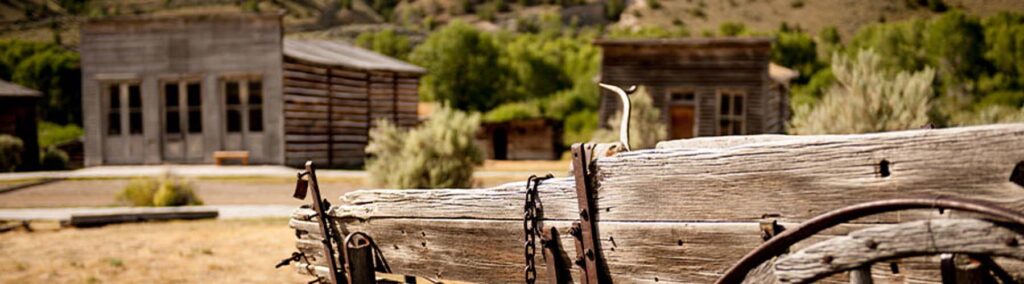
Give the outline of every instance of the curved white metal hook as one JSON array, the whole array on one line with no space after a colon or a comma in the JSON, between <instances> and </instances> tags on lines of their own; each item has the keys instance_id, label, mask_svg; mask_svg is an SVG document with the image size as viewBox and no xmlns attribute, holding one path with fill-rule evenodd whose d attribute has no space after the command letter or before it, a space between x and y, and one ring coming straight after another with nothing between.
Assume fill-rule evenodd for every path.
<instances>
[{"instance_id":1,"label":"curved white metal hook","mask_svg":"<svg viewBox=\"0 0 1024 284\"><path fill-rule=\"evenodd\" d=\"M630 151L629 136L629 124L631 112L631 104L628 95L636 91L638 86L632 85L626 90L624 90L620 87L613 85L601 83L597 83L602 87L617 93L622 102L623 108L622 118L620 122L620 142L623 144L625 151Z\"/></svg>"}]
</instances>

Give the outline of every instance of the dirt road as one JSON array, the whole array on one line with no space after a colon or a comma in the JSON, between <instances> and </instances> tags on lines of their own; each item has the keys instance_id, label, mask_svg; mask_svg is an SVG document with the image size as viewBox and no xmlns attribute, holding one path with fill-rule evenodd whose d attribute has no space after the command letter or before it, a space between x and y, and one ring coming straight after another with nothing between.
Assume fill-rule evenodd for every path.
<instances>
[{"instance_id":1,"label":"dirt road","mask_svg":"<svg viewBox=\"0 0 1024 284\"><path fill-rule=\"evenodd\" d=\"M17 231L0 234L0 283L306 283L312 278L298 275L292 268L273 269L274 264L294 251L294 232L288 228L286 219L253 219L247 220L222 220L150 223L115 225L89 229L39 229L34 232Z\"/></svg>"}]
</instances>

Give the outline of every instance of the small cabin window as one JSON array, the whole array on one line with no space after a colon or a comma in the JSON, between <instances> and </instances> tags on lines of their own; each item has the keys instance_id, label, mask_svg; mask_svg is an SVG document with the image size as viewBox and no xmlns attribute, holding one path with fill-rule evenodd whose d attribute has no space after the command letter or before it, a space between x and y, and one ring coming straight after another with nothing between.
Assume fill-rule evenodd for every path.
<instances>
[{"instance_id":1,"label":"small cabin window","mask_svg":"<svg viewBox=\"0 0 1024 284\"><path fill-rule=\"evenodd\" d=\"M121 124L120 113L121 109L120 98L120 85L116 84L111 84L108 89L109 102L108 109L108 126L107 130L108 135L121 135Z\"/></svg>"},{"instance_id":2,"label":"small cabin window","mask_svg":"<svg viewBox=\"0 0 1024 284\"><path fill-rule=\"evenodd\" d=\"M130 134L140 134L143 132L142 101L141 90L138 83L111 83L107 84L105 88L107 118L106 125L108 135L121 135L126 131ZM122 118L127 118L127 120L122 120Z\"/></svg>"},{"instance_id":3,"label":"small cabin window","mask_svg":"<svg viewBox=\"0 0 1024 284\"><path fill-rule=\"evenodd\" d=\"M672 92L670 97L672 105L690 105L694 104L695 100L695 93L691 91L683 91L681 92Z\"/></svg>"},{"instance_id":4,"label":"small cabin window","mask_svg":"<svg viewBox=\"0 0 1024 284\"><path fill-rule=\"evenodd\" d=\"M202 133L201 96L201 91L199 83L194 82L192 83L188 83L186 88L187 96L188 120L188 133Z\"/></svg>"},{"instance_id":5,"label":"small cabin window","mask_svg":"<svg viewBox=\"0 0 1024 284\"><path fill-rule=\"evenodd\" d=\"M224 82L225 116L225 120L227 132L232 133L239 133L246 129L249 132L263 132L263 93L261 81L240 79L241 80L228 80Z\"/></svg>"},{"instance_id":6,"label":"small cabin window","mask_svg":"<svg viewBox=\"0 0 1024 284\"><path fill-rule=\"evenodd\" d=\"M719 91L718 133L718 135L740 135L745 134L745 125L744 121L745 113L745 93L737 92Z\"/></svg>"},{"instance_id":7,"label":"small cabin window","mask_svg":"<svg viewBox=\"0 0 1024 284\"><path fill-rule=\"evenodd\" d=\"M163 93L164 97L164 131L168 134L179 134L187 131L189 133L202 133L202 106L201 83L193 81L172 81L164 83Z\"/></svg>"}]
</instances>

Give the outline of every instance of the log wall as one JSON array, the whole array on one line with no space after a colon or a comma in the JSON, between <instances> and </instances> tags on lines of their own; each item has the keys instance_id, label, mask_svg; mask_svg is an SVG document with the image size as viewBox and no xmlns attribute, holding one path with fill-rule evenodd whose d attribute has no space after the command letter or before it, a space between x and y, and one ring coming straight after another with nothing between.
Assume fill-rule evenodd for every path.
<instances>
[{"instance_id":1,"label":"log wall","mask_svg":"<svg viewBox=\"0 0 1024 284\"><path fill-rule=\"evenodd\" d=\"M288 57L284 65L285 129L286 165L301 166L308 160L333 167L348 167L361 165L365 157L364 150L368 141L368 132L373 123L380 119L389 120L401 127L409 127L417 125L418 75L389 72L372 72L306 62Z\"/></svg>"},{"instance_id":2,"label":"log wall","mask_svg":"<svg viewBox=\"0 0 1024 284\"><path fill-rule=\"evenodd\" d=\"M722 143L663 143L659 149L635 151L599 159L592 164L595 176L600 237L611 274L616 283L709 283L762 241L759 222L778 221L787 229L830 210L864 202L901 197L950 196L984 200L1017 210L1024 210L1024 186L1010 180L1015 169L1024 165L1024 123L973 127L855 135L797 136L766 136L762 143L755 137L730 137ZM525 183L514 183L485 189L387 190L361 190L345 194L329 214L343 232L360 231L373 235L395 272L456 280L489 283L521 283L524 264L522 218ZM563 231L579 216L573 178L561 178L545 181L539 189L546 224ZM938 257L916 257L879 263L872 267L876 283L940 283ZM966 217L954 211L918 210L869 217L829 230L797 245L793 251L837 235L872 226L920 220ZM320 234L310 210L299 209L289 224L299 232L297 248L312 255L314 265L322 262L316 240ZM573 241L563 233L562 247L575 256ZM1024 274L1019 265L1003 265L1014 274ZM545 281L543 262L538 255L540 281ZM837 275L824 282L846 282L845 275Z\"/></svg>"}]
</instances>

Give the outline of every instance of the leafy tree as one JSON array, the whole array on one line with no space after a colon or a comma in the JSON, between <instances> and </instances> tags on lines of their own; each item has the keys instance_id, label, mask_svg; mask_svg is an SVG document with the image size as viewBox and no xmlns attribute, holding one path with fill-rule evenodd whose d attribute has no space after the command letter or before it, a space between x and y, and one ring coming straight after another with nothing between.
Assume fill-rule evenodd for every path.
<instances>
[{"instance_id":1,"label":"leafy tree","mask_svg":"<svg viewBox=\"0 0 1024 284\"><path fill-rule=\"evenodd\" d=\"M896 73L886 71L882 66L880 56L872 50L864 50L857 54L855 60L834 54L832 69L837 81L827 92L821 102L814 107L797 107L792 121L791 130L798 134L847 134L902 130L918 128L929 122L930 99L932 94L933 69L927 67L922 71L912 73L903 71Z\"/></svg>"},{"instance_id":2,"label":"leafy tree","mask_svg":"<svg viewBox=\"0 0 1024 284\"><path fill-rule=\"evenodd\" d=\"M797 82L804 82L820 68L820 64L817 55L817 45L811 37L804 33L796 31L780 31L775 35L775 39L771 53L771 58L772 62L788 67L800 72L801 77Z\"/></svg>"},{"instance_id":3,"label":"leafy tree","mask_svg":"<svg viewBox=\"0 0 1024 284\"><path fill-rule=\"evenodd\" d=\"M475 111L487 111L503 101L501 90L503 85L503 71L498 61L501 50L491 35L479 31L464 22L456 21L433 33L410 54L410 61L425 67L429 73L422 78L420 93L428 100L435 100L449 104L456 109Z\"/></svg>"},{"instance_id":4,"label":"leafy tree","mask_svg":"<svg viewBox=\"0 0 1024 284\"><path fill-rule=\"evenodd\" d=\"M661 118L659 109L653 105L653 100L644 87L642 87L630 96L631 104L630 132L629 135L631 149L645 149L654 148L658 142L665 140L668 136L667 131L667 126ZM621 123L622 115L620 111L610 118L608 122L610 129L599 129L594 132L594 141L603 142L616 142L620 140L619 131L619 127Z\"/></svg>"},{"instance_id":5,"label":"leafy tree","mask_svg":"<svg viewBox=\"0 0 1024 284\"><path fill-rule=\"evenodd\" d=\"M38 90L44 95L39 106L39 114L41 118L63 124L70 123L80 123L81 115L80 91L81 85L80 80L79 55L75 52L66 50L54 44L9 39L0 41L0 79L8 80L27 87Z\"/></svg>"},{"instance_id":6,"label":"leafy tree","mask_svg":"<svg viewBox=\"0 0 1024 284\"><path fill-rule=\"evenodd\" d=\"M408 58L409 54L412 50L412 47L408 37L400 34L396 33L394 29L385 29L377 32L370 31L361 33L356 39L356 44L360 46L391 57L399 58L404 60Z\"/></svg>"},{"instance_id":7,"label":"leafy tree","mask_svg":"<svg viewBox=\"0 0 1024 284\"><path fill-rule=\"evenodd\" d=\"M626 4L625 0L604 0L603 3L603 7L606 19L614 22L619 20L620 17L626 8Z\"/></svg>"},{"instance_id":8,"label":"leafy tree","mask_svg":"<svg viewBox=\"0 0 1024 284\"><path fill-rule=\"evenodd\" d=\"M7 172L14 171L22 162L21 158L24 147L23 141L19 138L10 135L0 134L0 172Z\"/></svg>"},{"instance_id":9,"label":"leafy tree","mask_svg":"<svg viewBox=\"0 0 1024 284\"><path fill-rule=\"evenodd\" d=\"M1001 77L1002 84L992 89L1011 87L1019 88L1024 87L1024 14L1002 12L983 20L984 44L985 48L983 57L990 62L996 74L989 75L988 77Z\"/></svg>"},{"instance_id":10,"label":"leafy tree","mask_svg":"<svg viewBox=\"0 0 1024 284\"><path fill-rule=\"evenodd\" d=\"M401 130L385 120L378 121L377 126L370 131L370 142L366 149L367 153L373 156L369 161L367 167L371 180L376 184L393 188L465 188L471 186L474 167L482 163L483 155L475 141L475 136L479 128L480 116L457 111L447 107L441 107L422 125L413 129Z\"/></svg>"}]
</instances>

